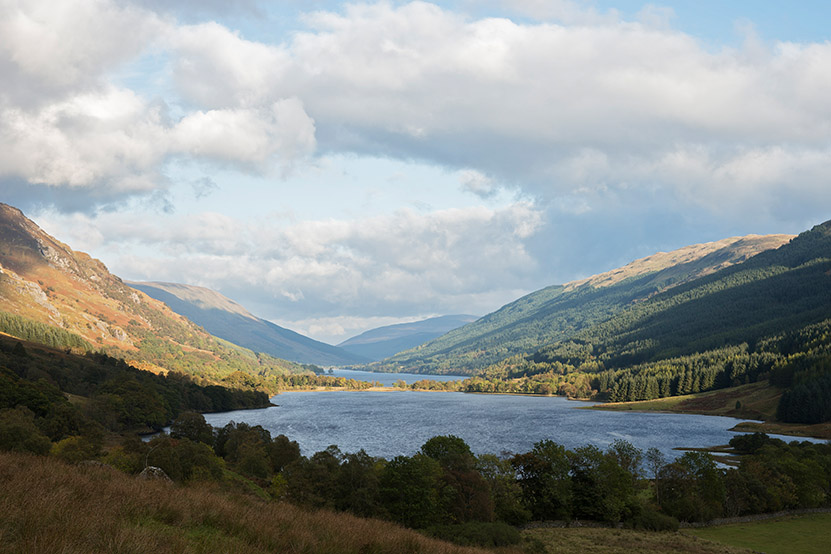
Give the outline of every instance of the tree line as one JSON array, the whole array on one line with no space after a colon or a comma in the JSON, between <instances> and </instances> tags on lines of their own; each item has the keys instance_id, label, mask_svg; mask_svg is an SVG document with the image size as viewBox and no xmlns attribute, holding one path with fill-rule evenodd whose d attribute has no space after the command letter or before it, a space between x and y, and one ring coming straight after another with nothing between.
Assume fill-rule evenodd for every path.
<instances>
[{"instance_id":1,"label":"tree line","mask_svg":"<svg viewBox=\"0 0 831 554\"><path fill-rule=\"evenodd\" d=\"M530 451L517 454L474 454L464 440L453 435L429 438L414 455L385 459L362 452L344 453L336 445L304 457L297 443L284 435L273 436L263 427L231 422L221 428L211 428L199 414L185 413L174 422L170 433L147 442L127 441L101 459L135 474L148 462L162 468L180 482L223 481L223 470L231 470L257 484L268 498L286 500L307 508L324 508L384 519L438 534L463 527L485 541L506 536L505 525L516 526L532 521L581 519L653 530L675 529L680 521L706 521L717 518L785 510L831 506L831 445L781 441L759 433L734 437L730 443L738 460L736 467L723 468L706 452L688 452L671 461L655 448L644 452L619 439L604 449L591 445L569 449L550 440L538 441Z\"/></svg>"}]
</instances>

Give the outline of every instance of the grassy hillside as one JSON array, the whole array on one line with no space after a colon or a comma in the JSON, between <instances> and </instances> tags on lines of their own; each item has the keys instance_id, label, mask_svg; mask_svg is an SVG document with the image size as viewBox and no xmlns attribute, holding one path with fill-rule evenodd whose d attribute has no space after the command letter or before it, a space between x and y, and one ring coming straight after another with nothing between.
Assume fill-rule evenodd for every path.
<instances>
[{"instance_id":1,"label":"grassy hillside","mask_svg":"<svg viewBox=\"0 0 831 554\"><path fill-rule=\"evenodd\" d=\"M201 326L211 334L252 350L295 362L322 365L347 365L365 363L369 358L315 340L257 317L239 305L215 291L199 287L181 284L148 282L144 283L128 282L130 286L164 303L174 311Z\"/></svg>"},{"instance_id":2,"label":"grassy hillside","mask_svg":"<svg viewBox=\"0 0 831 554\"><path fill-rule=\"evenodd\" d=\"M635 261L624 267L581 281L546 288L512 302L497 311L426 344L392 357L376 365L375 369L388 371L399 370L428 373L473 373L515 355L532 352L545 345L572 337L654 295L743 261L762 251L780 246L792 237L784 235L741 237L687 247L668 253L661 253Z\"/></svg>"},{"instance_id":3,"label":"grassy hillside","mask_svg":"<svg viewBox=\"0 0 831 554\"><path fill-rule=\"evenodd\" d=\"M0 203L0 331L35 340L34 332L49 340L45 343L89 350L93 348L157 371L177 371L219 379L239 370L254 376L274 376L305 369L295 363L260 354L218 339L158 301L126 285L100 262L61 243L41 230L18 210ZM42 331L48 327L55 331Z\"/></svg>"},{"instance_id":4,"label":"grassy hillside","mask_svg":"<svg viewBox=\"0 0 831 554\"><path fill-rule=\"evenodd\" d=\"M139 554L231 552L238 553L294 552L351 554L418 552L448 554L473 554L482 550L458 547L428 538L390 523L323 511L305 511L283 502L269 503L246 496L226 494L209 485L184 487L156 481L142 481L106 467L88 466L70 466L49 458L0 452L0 552L65 552L108 553L119 552Z\"/></svg>"},{"instance_id":5,"label":"grassy hillside","mask_svg":"<svg viewBox=\"0 0 831 554\"><path fill-rule=\"evenodd\" d=\"M755 552L764 552L768 554L789 554L795 552L802 554L825 554L831 541L831 514L824 513L785 517L772 520L738 524L725 525L687 530L686 534L735 547L745 548Z\"/></svg>"}]
</instances>

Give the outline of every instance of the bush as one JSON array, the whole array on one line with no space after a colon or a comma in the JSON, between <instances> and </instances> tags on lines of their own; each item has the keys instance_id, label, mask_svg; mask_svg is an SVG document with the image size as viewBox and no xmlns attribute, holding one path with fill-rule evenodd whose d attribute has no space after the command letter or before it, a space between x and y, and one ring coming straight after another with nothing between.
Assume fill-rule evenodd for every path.
<instances>
[{"instance_id":1,"label":"bush","mask_svg":"<svg viewBox=\"0 0 831 554\"><path fill-rule=\"evenodd\" d=\"M434 526L427 529L426 533L430 536L464 546L498 547L518 544L521 540L520 532L514 527L503 522L468 522L461 524Z\"/></svg>"},{"instance_id":2,"label":"bush","mask_svg":"<svg viewBox=\"0 0 831 554\"><path fill-rule=\"evenodd\" d=\"M673 517L659 512L650 508L645 508L633 518L632 523L633 528L638 529L652 531L677 531L679 528L679 521Z\"/></svg>"},{"instance_id":3,"label":"bush","mask_svg":"<svg viewBox=\"0 0 831 554\"><path fill-rule=\"evenodd\" d=\"M43 455L48 454L51 447L51 442L35 425L33 412L24 407L0 410L0 451L27 452Z\"/></svg>"},{"instance_id":4,"label":"bush","mask_svg":"<svg viewBox=\"0 0 831 554\"><path fill-rule=\"evenodd\" d=\"M100 451L100 446L88 437L80 436L73 436L64 439L52 445L51 452L52 455L68 463L77 463L86 460L97 459Z\"/></svg>"}]
</instances>

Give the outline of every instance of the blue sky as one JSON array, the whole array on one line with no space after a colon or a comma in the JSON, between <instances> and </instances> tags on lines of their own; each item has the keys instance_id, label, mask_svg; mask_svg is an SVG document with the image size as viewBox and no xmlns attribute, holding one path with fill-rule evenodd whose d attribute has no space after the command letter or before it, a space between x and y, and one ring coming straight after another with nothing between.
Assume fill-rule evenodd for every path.
<instances>
[{"instance_id":1,"label":"blue sky","mask_svg":"<svg viewBox=\"0 0 831 554\"><path fill-rule=\"evenodd\" d=\"M552 0L421 2L310 2L113 0L0 0L0 77L0 200L17 206L62 241L94 255L124 279L184 282L217 289L266 319L334 344L374 326L451 313L485 314L530 291L604 271L655 252L736 235L798 232L829 218L831 154L831 53L827 2L667 2Z\"/></svg>"}]
</instances>

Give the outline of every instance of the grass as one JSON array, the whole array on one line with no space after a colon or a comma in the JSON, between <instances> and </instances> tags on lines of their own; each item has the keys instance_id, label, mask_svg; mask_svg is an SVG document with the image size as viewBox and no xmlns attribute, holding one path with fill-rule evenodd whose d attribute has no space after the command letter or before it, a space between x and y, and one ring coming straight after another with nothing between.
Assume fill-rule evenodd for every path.
<instances>
[{"instance_id":1,"label":"grass","mask_svg":"<svg viewBox=\"0 0 831 554\"><path fill-rule=\"evenodd\" d=\"M811 425L780 423L775 420L776 409L781 395L781 390L771 386L765 381L755 383L713 391L646 401L607 403L585 408L598 410L685 413L732 417L757 421L740 423L731 430L739 431L814 437L831 440L831 423Z\"/></svg>"},{"instance_id":2,"label":"grass","mask_svg":"<svg viewBox=\"0 0 831 554\"><path fill-rule=\"evenodd\" d=\"M685 530L684 533L708 540L770 554L798 552L802 554L826 554L831 544L831 514L810 514L744 524L735 524L713 527Z\"/></svg>"},{"instance_id":3,"label":"grass","mask_svg":"<svg viewBox=\"0 0 831 554\"><path fill-rule=\"evenodd\" d=\"M627 554L639 553L648 554L680 553L691 554L747 554L751 552L744 548L723 545L683 533L673 532L660 533L622 529L596 528L539 528L523 531L523 538L526 552L537 554L590 554L594 553Z\"/></svg>"},{"instance_id":4,"label":"grass","mask_svg":"<svg viewBox=\"0 0 831 554\"><path fill-rule=\"evenodd\" d=\"M184 487L166 483L142 481L109 468L69 466L53 459L0 452L0 552L29 553L55 552L74 553L171 554L227 552L246 554L276 552L349 554L412 553L471 554L487 552L479 549L460 547L430 538L388 522L359 518L346 514L323 511L306 511L282 502L265 502L253 496L223 492L219 486L203 485ZM518 554L519 549L506 549L503 553Z\"/></svg>"}]
</instances>

